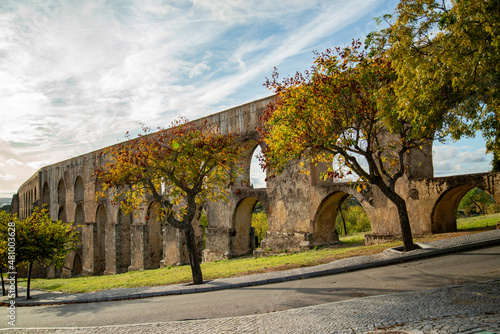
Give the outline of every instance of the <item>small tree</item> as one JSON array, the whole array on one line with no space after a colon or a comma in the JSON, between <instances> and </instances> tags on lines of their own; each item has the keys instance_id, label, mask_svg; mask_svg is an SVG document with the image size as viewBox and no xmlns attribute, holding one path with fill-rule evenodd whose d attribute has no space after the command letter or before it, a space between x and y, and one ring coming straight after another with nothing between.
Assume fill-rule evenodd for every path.
<instances>
[{"instance_id":1,"label":"small tree","mask_svg":"<svg viewBox=\"0 0 500 334\"><path fill-rule=\"evenodd\" d=\"M409 122L397 115L392 85L396 78L390 62L382 55L371 56L359 51L360 43L354 41L352 46L343 49L329 50L317 55L312 70L303 74L297 73L294 77L278 82L278 73L274 72L272 80L268 80L266 85L277 93L276 101L268 107L262 119L263 123L260 131L267 146L263 151L268 168L280 173L290 159L310 158L313 163L323 162L330 166L324 177L344 177L353 172L362 180L378 188L397 207L405 251L414 248L408 214L405 201L396 190L396 183L405 173L407 154L411 149L418 149L427 143L427 138L420 139L412 136ZM361 191L366 184L359 182L357 191ZM332 165L333 157L336 157L336 164Z\"/></svg>"},{"instance_id":2,"label":"small tree","mask_svg":"<svg viewBox=\"0 0 500 334\"><path fill-rule=\"evenodd\" d=\"M128 213L146 203L146 194L150 194L154 200L160 204L165 223L184 232L194 284L202 284L203 280L192 221L204 202L211 200L226 199L228 189L235 179L238 170L235 168L241 149L235 139L236 134L221 134L216 126L211 125L206 121L192 122L182 119L172 123L172 127L152 134L150 128L144 127L142 136L110 148L105 152L108 163L95 171L103 186L99 196L111 196L115 202L121 202L122 208Z\"/></svg>"},{"instance_id":3,"label":"small tree","mask_svg":"<svg viewBox=\"0 0 500 334\"><path fill-rule=\"evenodd\" d=\"M17 262L28 266L27 299L30 299L30 287L33 264L37 262L43 265L53 265L60 268L64 263L67 254L74 249L78 240L78 233L71 223L64 223L58 220L56 221L51 219L47 210L48 209L36 207L30 216L25 219L19 221L16 227L16 256Z\"/></svg>"},{"instance_id":4,"label":"small tree","mask_svg":"<svg viewBox=\"0 0 500 334\"><path fill-rule=\"evenodd\" d=\"M9 222L14 222L18 219L5 211L0 210L0 272L2 288L2 295L5 296L6 294L3 273L3 269L8 266L8 251L9 229L9 225L8 227Z\"/></svg>"},{"instance_id":5,"label":"small tree","mask_svg":"<svg viewBox=\"0 0 500 334\"><path fill-rule=\"evenodd\" d=\"M252 215L252 225L255 229L255 235L257 238L256 246L259 247L261 243L262 240L264 239L269 228L268 223L267 217L265 211L261 211L257 212L256 213L254 209L254 213Z\"/></svg>"}]
</instances>

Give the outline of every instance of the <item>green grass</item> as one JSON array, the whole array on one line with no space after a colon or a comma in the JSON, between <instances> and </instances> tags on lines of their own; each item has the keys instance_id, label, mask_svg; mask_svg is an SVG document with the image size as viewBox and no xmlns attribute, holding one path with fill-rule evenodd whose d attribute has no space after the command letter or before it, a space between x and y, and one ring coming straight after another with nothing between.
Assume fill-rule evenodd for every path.
<instances>
[{"instance_id":1,"label":"green grass","mask_svg":"<svg viewBox=\"0 0 500 334\"><path fill-rule=\"evenodd\" d=\"M496 214L491 214L466 218L457 219L457 230L470 230L481 229L489 227L494 227L500 220L500 213L494 213Z\"/></svg>"},{"instance_id":2,"label":"green grass","mask_svg":"<svg viewBox=\"0 0 500 334\"><path fill-rule=\"evenodd\" d=\"M341 245L290 254L284 253L279 255L255 259L249 256L202 264L202 269L205 280L236 276L316 265L343 258L378 253L388 248L400 245L400 241L370 246L363 246L365 232L340 237ZM144 286L156 286L191 282L191 271L188 265L141 271L135 271L114 275L84 277L65 279L38 279L32 280L32 288L66 292L87 292L117 288L126 288ZM470 231L493 227L500 218L500 213L483 216L457 220L458 229L462 231ZM441 235L435 235L419 240L425 242L435 240ZM25 281L20 281L20 285L26 285Z\"/></svg>"},{"instance_id":3,"label":"green grass","mask_svg":"<svg viewBox=\"0 0 500 334\"><path fill-rule=\"evenodd\" d=\"M350 244L354 245L359 244L361 245L364 244L364 235L372 232L358 232L360 233L348 234L350 235L340 236L339 238L342 243L346 244Z\"/></svg>"},{"instance_id":4,"label":"green grass","mask_svg":"<svg viewBox=\"0 0 500 334\"><path fill-rule=\"evenodd\" d=\"M347 257L377 253L387 248L392 247L399 243L395 242L380 245L351 247L347 246L338 246L334 248L328 248L273 256L254 259L250 256L202 264L202 269L205 280L288 269L320 264ZM33 279L31 285L33 289L42 289L65 292L87 292L117 288L127 288L131 287L164 285L191 282L191 273L189 265L141 271L135 271L114 275L93 276L63 279ZM27 282L20 282L22 286Z\"/></svg>"}]
</instances>

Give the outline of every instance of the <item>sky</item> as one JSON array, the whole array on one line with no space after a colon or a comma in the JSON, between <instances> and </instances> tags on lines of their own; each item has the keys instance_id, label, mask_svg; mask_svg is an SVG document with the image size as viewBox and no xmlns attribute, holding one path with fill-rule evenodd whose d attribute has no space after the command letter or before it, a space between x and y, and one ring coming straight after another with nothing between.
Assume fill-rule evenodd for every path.
<instances>
[{"instance_id":1,"label":"sky","mask_svg":"<svg viewBox=\"0 0 500 334\"><path fill-rule=\"evenodd\" d=\"M265 0L24 0L0 0L0 197L12 197L22 183L44 166L105 147L125 139L125 132L137 133L142 123L152 127L166 127L179 115L194 119L272 95L263 85L276 66L282 77L307 69L313 64L313 50L323 51L328 48L349 45L353 39L364 39L369 32L379 29L374 18L393 11L397 1L365 0ZM434 167L436 176L489 171L491 156L485 154L484 142L480 136L476 139L434 146ZM263 176L254 162L252 166L253 184L258 187L264 185Z\"/></svg>"}]
</instances>

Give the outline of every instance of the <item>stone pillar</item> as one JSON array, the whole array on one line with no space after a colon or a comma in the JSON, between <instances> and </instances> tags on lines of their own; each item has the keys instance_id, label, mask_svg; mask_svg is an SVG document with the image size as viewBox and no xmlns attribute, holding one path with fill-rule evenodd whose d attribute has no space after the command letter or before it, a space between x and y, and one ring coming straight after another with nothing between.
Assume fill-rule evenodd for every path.
<instances>
[{"instance_id":1,"label":"stone pillar","mask_svg":"<svg viewBox=\"0 0 500 334\"><path fill-rule=\"evenodd\" d=\"M120 232L116 230L118 226L116 223L110 223L106 225L106 232L105 241L106 239L105 245L106 249L105 253L106 259L106 267L104 273L106 275L111 275L117 273L116 258L116 234Z\"/></svg>"},{"instance_id":2,"label":"stone pillar","mask_svg":"<svg viewBox=\"0 0 500 334\"><path fill-rule=\"evenodd\" d=\"M95 274L96 262L96 252L98 251L97 236L97 231L96 224L91 222L92 223L86 223L82 228L82 239L83 243L82 247L83 259L83 275L91 275Z\"/></svg>"},{"instance_id":3,"label":"stone pillar","mask_svg":"<svg viewBox=\"0 0 500 334\"><path fill-rule=\"evenodd\" d=\"M233 256L233 254L231 251L231 247L234 242L235 231L233 229L221 228L207 228L205 232L206 234L206 248L203 252L202 261L203 263L208 262L219 260L227 259Z\"/></svg>"},{"instance_id":4,"label":"stone pillar","mask_svg":"<svg viewBox=\"0 0 500 334\"><path fill-rule=\"evenodd\" d=\"M131 271L144 270L145 258L144 260L145 252L145 247L144 243L145 235L145 225L131 225L131 264L128 270Z\"/></svg>"},{"instance_id":5,"label":"stone pillar","mask_svg":"<svg viewBox=\"0 0 500 334\"><path fill-rule=\"evenodd\" d=\"M189 258L187 252L186 244L183 231L168 225L162 227L163 253L163 258L160 263L161 267L165 267L169 265L179 265L189 263Z\"/></svg>"}]
</instances>

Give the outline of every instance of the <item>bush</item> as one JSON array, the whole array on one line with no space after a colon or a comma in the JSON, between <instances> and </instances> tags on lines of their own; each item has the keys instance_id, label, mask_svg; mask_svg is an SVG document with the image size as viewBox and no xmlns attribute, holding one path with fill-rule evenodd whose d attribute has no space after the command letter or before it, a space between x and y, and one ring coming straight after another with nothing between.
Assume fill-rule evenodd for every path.
<instances>
[{"instance_id":1,"label":"bush","mask_svg":"<svg viewBox=\"0 0 500 334\"><path fill-rule=\"evenodd\" d=\"M371 230L371 226L370 221L366 213L357 200L355 200L352 196L342 203L341 208L347 230L348 231L344 231L344 225L340 211L338 214L336 220L336 229L338 234L348 234L367 231Z\"/></svg>"}]
</instances>

